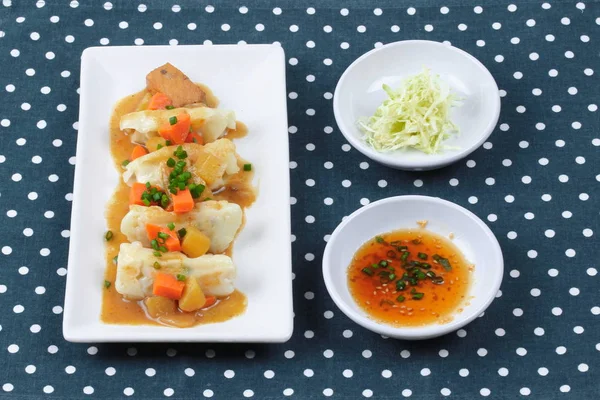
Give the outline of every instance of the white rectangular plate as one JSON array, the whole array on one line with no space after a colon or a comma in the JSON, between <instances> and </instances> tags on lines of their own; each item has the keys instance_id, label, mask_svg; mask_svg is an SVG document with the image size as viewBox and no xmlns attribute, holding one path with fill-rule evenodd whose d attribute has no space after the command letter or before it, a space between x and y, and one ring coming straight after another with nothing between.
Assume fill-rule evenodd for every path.
<instances>
[{"instance_id":1,"label":"white rectangular plate","mask_svg":"<svg viewBox=\"0 0 600 400\"><path fill-rule=\"evenodd\" d=\"M281 47L273 45L211 45L207 46L149 46L88 48L82 54L80 111L68 267L63 326L65 340L77 342L285 342L291 336L293 328L289 190L289 166L284 53ZM172 63L195 81L208 85L220 100L220 107L235 110L237 119L247 124L249 131L247 137L235 141L239 154L253 164L258 192L257 202L246 211L247 222L234 244L233 259L238 269L237 288L248 297L248 306L245 313L224 323L208 324L185 329L148 325L114 325L102 323L100 319L105 261L103 237L105 230L105 207L121 177L113 166L109 146L109 121L115 102L144 88L146 73L167 62Z\"/></svg>"}]
</instances>

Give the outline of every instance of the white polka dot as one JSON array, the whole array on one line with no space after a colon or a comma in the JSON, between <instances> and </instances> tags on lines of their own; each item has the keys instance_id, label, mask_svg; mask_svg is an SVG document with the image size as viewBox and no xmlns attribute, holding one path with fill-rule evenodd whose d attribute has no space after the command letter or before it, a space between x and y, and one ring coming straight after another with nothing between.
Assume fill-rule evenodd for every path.
<instances>
[{"instance_id":1,"label":"white polka dot","mask_svg":"<svg viewBox=\"0 0 600 400\"><path fill-rule=\"evenodd\" d=\"M213 390L207 389L203 391L203 396L207 398L211 398L214 394Z\"/></svg>"},{"instance_id":2,"label":"white polka dot","mask_svg":"<svg viewBox=\"0 0 600 400\"><path fill-rule=\"evenodd\" d=\"M327 397L329 397L333 395L333 390L331 388L327 388L323 390L323 395ZM312 373L312 370L311 371Z\"/></svg>"},{"instance_id":3,"label":"white polka dot","mask_svg":"<svg viewBox=\"0 0 600 400\"><path fill-rule=\"evenodd\" d=\"M40 325L36 324L35 324L30 327L30 331L33 333L38 333L42 330L41 329Z\"/></svg>"},{"instance_id":4,"label":"white polka dot","mask_svg":"<svg viewBox=\"0 0 600 400\"><path fill-rule=\"evenodd\" d=\"M451 394L451 390L447 388L442 388L440 391L440 393L444 396L450 396Z\"/></svg>"},{"instance_id":5,"label":"white polka dot","mask_svg":"<svg viewBox=\"0 0 600 400\"><path fill-rule=\"evenodd\" d=\"M342 186L347 188L351 186L351 181L346 179L342 181Z\"/></svg>"},{"instance_id":6,"label":"white polka dot","mask_svg":"<svg viewBox=\"0 0 600 400\"><path fill-rule=\"evenodd\" d=\"M566 393L570 391L571 389L569 385L564 385L560 386L559 390L564 393Z\"/></svg>"},{"instance_id":7,"label":"white polka dot","mask_svg":"<svg viewBox=\"0 0 600 400\"><path fill-rule=\"evenodd\" d=\"M562 109L560 105L553 105L552 107L552 111L556 112L560 112Z\"/></svg>"},{"instance_id":8,"label":"white polka dot","mask_svg":"<svg viewBox=\"0 0 600 400\"><path fill-rule=\"evenodd\" d=\"M54 306L52 309L53 313L56 314L61 314L63 312L63 308L60 306Z\"/></svg>"},{"instance_id":9,"label":"white polka dot","mask_svg":"<svg viewBox=\"0 0 600 400\"><path fill-rule=\"evenodd\" d=\"M134 389L130 387L126 387L123 391L124 395L127 396L132 396L134 393Z\"/></svg>"},{"instance_id":10,"label":"white polka dot","mask_svg":"<svg viewBox=\"0 0 600 400\"><path fill-rule=\"evenodd\" d=\"M440 357L444 358L448 357L449 353L446 349L443 349L438 352L438 353Z\"/></svg>"},{"instance_id":11,"label":"white polka dot","mask_svg":"<svg viewBox=\"0 0 600 400\"><path fill-rule=\"evenodd\" d=\"M18 269L19 274L24 275L26 275L29 271L29 269L27 267L23 266Z\"/></svg>"},{"instance_id":12,"label":"white polka dot","mask_svg":"<svg viewBox=\"0 0 600 400\"><path fill-rule=\"evenodd\" d=\"M369 350L365 350L362 352L362 356L367 359L372 357L372 352ZM404 358L406 358L405 356Z\"/></svg>"},{"instance_id":13,"label":"white polka dot","mask_svg":"<svg viewBox=\"0 0 600 400\"><path fill-rule=\"evenodd\" d=\"M420 374L423 376L429 376L431 374L431 370L428 368L423 368L422 370L421 368Z\"/></svg>"},{"instance_id":14,"label":"white polka dot","mask_svg":"<svg viewBox=\"0 0 600 400\"><path fill-rule=\"evenodd\" d=\"M532 288L530 292L531 296L535 297L539 297L541 293L540 289L536 288Z\"/></svg>"},{"instance_id":15,"label":"white polka dot","mask_svg":"<svg viewBox=\"0 0 600 400\"><path fill-rule=\"evenodd\" d=\"M433 25L429 24L428 24L424 26L425 31L430 32L434 30L434 29Z\"/></svg>"},{"instance_id":16,"label":"white polka dot","mask_svg":"<svg viewBox=\"0 0 600 400\"><path fill-rule=\"evenodd\" d=\"M54 392L54 388L50 385L46 385L45 387L44 385L43 391L44 393L49 394L53 393Z\"/></svg>"},{"instance_id":17,"label":"white polka dot","mask_svg":"<svg viewBox=\"0 0 600 400\"><path fill-rule=\"evenodd\" d=\"M7 349L9 353L13 354L18 352L19 350L19 346L15 344L10 344Z\"/></svg>"},{"instance_id":18,"label":"white polka dot","mask_svg":"<svg viewBox=\"0 0 600 400\"><path fill-rule=\"evenodd\" d=\"M534 334L537 336L543 336L545 334L545 330L543 328L539 327L538 327L534 329Z\"/></svg>"}]
</instances>

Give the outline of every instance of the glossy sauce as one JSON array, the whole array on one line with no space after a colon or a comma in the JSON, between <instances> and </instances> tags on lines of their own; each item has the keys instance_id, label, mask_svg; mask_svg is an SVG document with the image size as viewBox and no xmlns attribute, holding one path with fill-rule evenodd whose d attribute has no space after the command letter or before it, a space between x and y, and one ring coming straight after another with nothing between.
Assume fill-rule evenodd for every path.
<instances>
[{"instance_id":1,"label":"glossy sauce","mask_svg":"<svg viewBox=\"0 0 600 400\"><path fill-rule=\"evenodd\" d=\"M468 301L467 294L470 283L473 266L466 261L458 248L448 239L423 229L401 230L379 235L384 240L374 238L363 245L356 253L348 269L348 281L350 292L357 304L374 320L396 326L418 326L436 323L446 323L452 320L453 313L462 311L461 307ZM394 274L399 277L406 271L400 258L401 253L391 246L391 241L397 246L406 246L410 255L408 259L431 264L431 269L421 271L432 271L445 281L441 284L434 284L431 279L419 280L416 286L407 285L405 290L397 290L395 282L389 282L378 275L384 268L371 268L372 264L376 264L385 259L394 270ZM431 258L435 254L448 260L452 268L449 272ZM423 297L419 300L412 298L411 291L414 287L418 293L423 293ZM417 257L418 252L428 254L427 260L422 260ZM368 267L374 272L373 276L367 275L362 269ZM404 296L405 301L397 301L398 296ZM414 244L414 239L421 244ZM395 254L389 253L391 249Z\"/></svg>"},{"instance_id":2,"label":"glossy sauce","mask_svg":"<svg viewBox=\"0 0 600 400\"><path fill-rule=\"evenodd\" d=\"M113 239L106 243L106 261L105 280L112 283L108 289L103 289L103 300L101 318L103 322L113 324L158 324L182 327L187 327L199 324L222 322L241 314L245 311L247 304L247 297L237 290L225 298L220 298L214 306L191 313L179 312L171 316L154 319L147 314L143 301L131 301L124 298L113 288L116 277L116 264L112 261L118 254L120 245L127 242L127 238L120 231L121 220L129 210L129 187L119 178L119 183L111 199L107 205L106 213L107 229L113 232ZM122 161L129 158L134 146L126 133L119 129L119 123L122 115L142 109L146 98L147 91L143 90L135 94L125 97L117 103L110 120L110 149L115 167L119 174L123 173ZM243 209L252 205L256 198L256 193L252 183L254 171L248 172L242 170L246 161L239 159L240 172L227 178L226 185L212 196L214 200L225 200L239 204ZM238 121L236 130L229 130L225 137L230 139L244 137L247 133L247 127ZM210 107L216 107L219 102L210 89L203 85L199 84L206 94L206 104ZM233 242L224 253L231 256L233 251Z\"/></svg>"}]
</instances>

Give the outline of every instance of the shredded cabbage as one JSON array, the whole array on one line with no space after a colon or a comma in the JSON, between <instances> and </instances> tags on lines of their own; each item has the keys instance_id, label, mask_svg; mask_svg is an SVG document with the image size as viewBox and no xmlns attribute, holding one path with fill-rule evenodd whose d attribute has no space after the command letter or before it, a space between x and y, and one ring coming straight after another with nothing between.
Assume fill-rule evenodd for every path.
<instances>
[{"instance_id":1,"label":"shredded cabbage","mask_svg":"<svg viewBox=\"0 0 600 400\"><path fill-rule=\"evenodd\" d=\"M436 74L432 74L426 67L421 73L404 79L399 88L395 90L384 84L383 88L389 97L378 107L373 116L359 118L358 123L365 135L363 140L377 151L386 152L407 148L413 148L432 155L443 149L448 149L448 146L443 146L442 142L458 132L458 127L450 119L450 109L459 104L459 98L450 91L449 85Z\"/></svg>"}]
</instances>

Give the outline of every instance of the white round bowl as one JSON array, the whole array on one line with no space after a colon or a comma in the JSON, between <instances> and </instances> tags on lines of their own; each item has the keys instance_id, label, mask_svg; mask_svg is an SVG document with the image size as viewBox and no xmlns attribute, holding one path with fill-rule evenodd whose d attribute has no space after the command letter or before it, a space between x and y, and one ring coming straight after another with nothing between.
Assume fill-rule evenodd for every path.
<instances>
[{"instance_id":1,"label":"white round bowl","mask_svg":"<svg viewBox=\"0 0 600 400\"><path fill-rule=\"evenodd\" d=\"M398 196L377 201L359 209L349 216L335 229L326 246L323 258L323 275L328 292L341 311L356 323L374 332L393 338L411 340L426 339L440 336L461 328L476 318L490 305L498 291L503 277L503 256L498 242L491 230L474 214L462 207L442 199L424 196ZM415 327L397 327L378 322L370 318L353 299L348 287L347 270L356 251L367 241L380 234L401 229L418 228L417 220L428 220L427 230L447 237L450 233L454 234L453 242L461 251L467 260L475 265L471 278L466 304L462 305L462 312L455 312L451 321L445 324L432 324Z\"/></svg>"},{"instance_id":2,"label":"white round bowl","mask_svg":"<svg viewBox=\"0 0 600 400\"><path fill-rule=\"evenodd\" d=\"M393 168L418 171L441 168L465 157L483 144L496 126L500 111L500 99L497 84L488 70L476 58L457 48L437 42L416 40L391 43L367 52L352 63L343 74L337 84L333 101L335 118L341 132L352 146L371 159ZM452 120L460 127L460 133L444 142L447 146L457 146L458 150L445 150L438 154L429 155L412 149L384 153L374 150L363 139L363 134L356 123L360 116L372 116L376 109L387 97L382 88L383 83L396 88L405 77L422 72L423 67L427 67L448 83L455 94L463 98L463 105L452 110Z\"/></svg>"}]
</instances>

